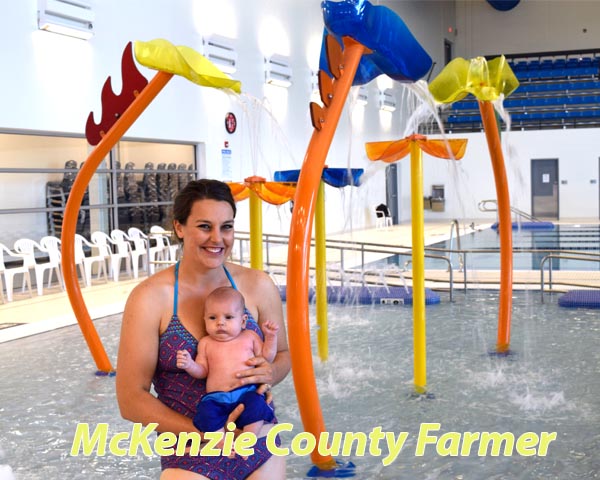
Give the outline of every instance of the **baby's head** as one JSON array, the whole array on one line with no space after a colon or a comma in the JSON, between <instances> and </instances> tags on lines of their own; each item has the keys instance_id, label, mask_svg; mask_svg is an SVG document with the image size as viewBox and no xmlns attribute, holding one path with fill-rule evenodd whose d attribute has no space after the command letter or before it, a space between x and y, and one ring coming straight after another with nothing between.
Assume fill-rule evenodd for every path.
<instances>
[{"instance_id":1,"label":"baby's head","mask_svg":"<svg viewBox=\"0 0 600 480\"><path fill-rule=\"evenodd\" d=\"M245 313L245 303L243 295L238 291L231 287L219 287L210 293L205 300L205 309L204 316L207 333L216 340L223 341L228 341L238 336L241 331L245 328L247 316Z\"/></svg>"}]
</instances>

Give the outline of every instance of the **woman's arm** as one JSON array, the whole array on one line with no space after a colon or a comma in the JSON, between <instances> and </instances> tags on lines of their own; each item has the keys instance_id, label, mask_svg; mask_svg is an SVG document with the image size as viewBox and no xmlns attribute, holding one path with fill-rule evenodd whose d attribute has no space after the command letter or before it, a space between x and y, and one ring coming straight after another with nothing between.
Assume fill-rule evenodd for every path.
<instances>
[{"instance_id":1,"label":"woman's arm","mask_svg":"<svg viewBox=\"0 0 600 480\"><path fill-rule=\"evenodd\" d=\"M157 431L162 432L167 431L175 433L196 431L191 420L185 416L174 412L150 393L151 384L158 360L159 338L161 315L169 301L168 296L163 294L164 289L156 277L152 277L136 287L128 298L123 316L117 365L116 392L121 415L130 421L143 424L158 423Z\"/></svg>"},{"instance_id":2,"label":"woman's arm","mask_svg":"<svg viewBox=\"0 0 600 480\"><path fill-rule=\"evenodd\" d=\"M279 291L271 279L265 272L239 267L244 269L239 274L240 281L238 285L246 299L246 303L253 313L256 312L256 319L260 325L269 320L278 326L277 339L277 355L272 363L267 362L263 356L251 358L247 363L255 368L237 373L243 385L248 384L266 384L273 385L282 381L288 375L291 365L287 342L287 336L283 318L283 309Z\"/></svg>"}]
</instances>

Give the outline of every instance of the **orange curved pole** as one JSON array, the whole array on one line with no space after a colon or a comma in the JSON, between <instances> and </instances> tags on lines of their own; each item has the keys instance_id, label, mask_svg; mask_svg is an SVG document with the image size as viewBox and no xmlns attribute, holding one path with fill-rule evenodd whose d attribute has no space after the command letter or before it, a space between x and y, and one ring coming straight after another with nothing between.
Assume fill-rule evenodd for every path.
<instances>
[{"instance_id":1,"label":"orange curved pole","mask_svg":"<svg viewBox=\"0 0 600 480\"><path fill-rule=\"evenodd\" d=\"M344 38L344 57L343 73L334 83L334 93L330 103L324 110L324 117L320 129L314 129L298 179L291 225L288 258L287 288L289 293L286 301L292 373L301 417L304 429L317 437L325 430L321 407L317 391L313 365L308 312L309 270L309 263L312 227L318 190L327 154L360 60L366 47L350 39ZM331 456L323 456L316 450L311 453L312 462L321 469L333 469L337 464Z\"/></svg>"},{"instance_id":2,"label":"orange curved pole","mask_svg":"<svg viewBox=\"0 0 600 480\"><path fill-rule=\"evenodd\" d=\"M512 242L512 224L509 191L504 161L493 104L489 101L478 101L487 142L491 158L497 196L498 228L500 239L500 261L501 265L500 276L500 291L498 319L497 352L505 353L509 350L512 303L513 269Z\"/></svg>"},{"instance_id":3,"label":"orange curved pole","mask_svg":"<svg viewBox=\"0 0 600 480\"><path fill-rule=\"evenodd\" d=\"M65 286L70 302L86 342L99 371L108 373L114 371L91 319L82 295L78 280L75 261L75 244L76 222L83 197L87 187L98 166L119 140L174 75L160 70L151 81L139 94L112 127L104 136L87 158L75 179L65 207L63 229L61 237L62 243L62 264Z\"/></svg>"}]
</instances>

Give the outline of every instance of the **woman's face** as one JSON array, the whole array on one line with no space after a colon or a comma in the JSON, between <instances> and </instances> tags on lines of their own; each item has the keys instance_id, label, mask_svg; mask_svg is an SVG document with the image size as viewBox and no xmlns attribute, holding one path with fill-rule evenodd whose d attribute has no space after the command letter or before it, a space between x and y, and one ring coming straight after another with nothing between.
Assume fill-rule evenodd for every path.
<instances>
[{"instance_id":1,"label":"woman's face","mask_svg":"<svg viewBox=\"0 0 600 480\"><path fill-rule=\"evenodd\" d=\"M234 240L234 217L233 210L228 202L208 199L196 201L193 205L185 226L175 221L175 230L179 238L183 240L183 258L192 258L203 263L208 268L216 268L222 265L230 253Z\"/></svg>"}]
</instances>

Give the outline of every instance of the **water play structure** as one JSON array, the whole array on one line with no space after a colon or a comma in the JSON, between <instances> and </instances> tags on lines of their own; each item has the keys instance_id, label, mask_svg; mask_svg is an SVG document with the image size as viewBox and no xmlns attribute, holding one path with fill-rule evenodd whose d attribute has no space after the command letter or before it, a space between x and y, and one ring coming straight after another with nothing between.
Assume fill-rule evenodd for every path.
<instances>
[{"instance_id":1,"label":"water play structure","mask_svg":"<svg viewBox=\"0 0 600 480\"><path fill-rule=\"evenodd\" d=\"M429 139L423 135L414 134L403 139L395 141L373 142L366 144L367 157L371 160L379 160L390 163L400 160L410 153L411 169L411 200L413 284L413 335L414 365L414 382L417 393L422 394L427 393L426 372L426 330L425 307L426 303L425 288L425 253L424 230L423 181L422 150L438 158L458 160L462 158L465 152L467 141L463 139L445 140L439 140Z\"/></svg>"},{"instance_id":2,"label":"water play structure","mask_svg":"<svg viewBox=\"0 0 600 480\"><path fill-rule=\"evenodd\" d=\"M236 202L249 198L250 205L249 209L250 213L250 264L252 268L263 270L263 241L262 202L264 201L273 205L281 205L288 202L293 199L295 192L295 184L287 182L267 182L265 178L257 176L253 176L245 179L243 183L228 182Z\"/></svg>"},{"instance_id":3,"label":"water play structure","mask_svg":"<svg viewBox=\"0 0 600 480\"><path fill-rule=\"evenodd\" d=\"M317 436L325 430L314 377L308 323L308 264L313 217L325 160L351 85L364 83L383 73L399 81L413 81L424 75L431 67L431 60L398 16L385 7L374 7L368 1L349 2L323 2L325 26L323 48L326 62L319 73L319 87L323 106L311 102L310 109L314 130L298 180L290 237L288 264L288 290L295 291L294 295L287 295L287 305L292 367L300 412L305 429ZM123 87L121 95L114 95L109 77L102 91L102 121L96 124L91 113L86 128L86 135L90 143L96 145L76 179L66 207L62 239L63 263L67 293L87 343L100 372L112 373L113 369L91 320L81 294L75 269L73 242L76 218L86 187L99 164L125 132L162 89L175 73L201 85L240 91L240 84L223 74L206 59L187 47L176 47L163 39L147 43L137 42L135 46L136 58L142 65L159 70L151 82L147 82L134 65L130 44L124 53L122 62ZM339 466L334 459L315 450L311 457L318 470L331 470ZM259 204L257 199L251 203L251 214L256 224L260 224ZM263 179L247 179L246 185L264 184ZM250 188L251 201L258 190ZM326 296L321 295L320 301L326 303Z\"/></svg>"},{"instance_id":4,"label":"water play structure","mask_svg":"<svg viewBox=\"0 0 600 480\"><path fill-rule=\"evenodd\" d=\"M498 125L492 101L500 101L509 95L518 87L519 83L504 57L502 56L488 62L484 57L478 57L469 61L459 58L452 60L430 84L429 89L436 100L443 103L450 103L460 99L471 93L478 99L484 129L492 164L497 196L498 228L500 239L501 276L500 281L500 298L498 314L498 329L496 349L498 353L508 353L510 344L510 329L512 309L512 277L513 273L512 244L512 227L510 197Z\"/></svg>"},{"instance_id":5,"label":"water play structure","mask_svg":"<svg viewBox=\"0 0 600 480\"><path fill-rule=\"evenodd\" d=\"M368 1L322 2L325 27L320 71L318 75L321 104L311 102L310 110L313 132L294 191L287 185L285 194L268 189L264 178L248 177L237 195L250 195L252 222L255 228L252 244L253 267L262 268L260 192L268 191L280 204L294 197L288 256L286 304L293 377L303 429L318 438L326 431L316 384L311 346L308 308L309 298L309 261L313 220L319 199L326 158L351 86L365 83L384 73L398 81L416 81L431 69L431 60L399 17L386 7L372 6ZM134 65L131 44L126 49L123 58L123 90L120 96L113 94L109 77L102 92L103 119L97 125L90 114L85 134L95 147L75 180L65 211L62 239L66 290L87 343L100 372L111 373L113 369L84 304L75 269L73 246L76 219L84 192L95 170L110 150L173 76L177 74L203 86L240 90L240 84L223 74L206 59L187 47L176 47L164 40L135 43L135 55L138 62L159 72L147 83ZM509 346L512 276L510 205L501 149L491 101L502 93L507 95L517 87L502 61L486 63L476 60L466 70L463 63L456 70L459 74L443 72L429 87L437 99L448 103L472 90L482 96L480 104L496 180L498 203L502 267L497 351L506 352ZM425 364L425 330L424 307L426 300L423 276L422 193L421 150L428 142L416 135L407 142L411 157L414 232L413 245L415 274L412 292L415 315L415 386L418 393L426 393ZM310 476L348 476L352 474L352 465L341 465L330 455L314 449L310 455L314 466ZM455 144L447 157L459 158L464 151L464 145ZM317 301L327 305L328 294L316 291ZM451 82L452 78L460 78L459 86ZM434 149L439 153L444 149L438 146Z\"/></svg>"},{"instance_id":6,"label":"water play structure","mask_svg":"<svg viewBox=\"0 0 600 480\"><path fill-rule=\"evenodd\" d=\"M96 146L87 158L74 181L65 209L62 236L62 265L67 293L79 325L98 369L99 373L112 374L114 370L91 319L83 298L78 281L75 260L75 245L76 221L83 197L95 170L118 141L176 73L199 85L217 88L228 88L240 92L240 82L233 80L223 73L204 57L188 47L177 47L165 40L155 40L151 42L135 42L135 55L138 62L150 68L157 69L157 73L151 81L147 82L136 67L133 58L133 50L131 42L125 49L122 59L122 72L123 84L121 93L117 95L113 92L110 77L106 81L102 90L102 115L100 123L94 123L92 112L86 125L86 137L89 143Z\"/></svg>"},{"instance_id":7,"label":"water play structure","mask_svg":"<svg viewBox=\"0 0 600 480\"><path fill-rule=\"evenodd\" d=\"M287 284L289 292L286 303L293 376L301 418L305 430L317 438L326 431L316 385L310 342L310 331L308 313L308 292L309 260L312 225L320 179L328 151L347 97L352 85L368 81L383 73L402 81L414 81L426 73L431 65L431 60L399 17L386 7L373 7L367 2L326 2L322 3L326 28L324 37L319 84L322 106L313 102L310 106L312 122L314 129L299 176L290 232ZM330 455L323 455L316 448L310 455L316 469L315 476L321 472L338 468L338 462ZM384 29L385 24L392 28Z\"/></svg>"},{"instance_id":8,"label":"water play structure","mask_svg":"<svg viewBox=\"0 0 600 480\"><path fill-rule=\"evenodd\" d=\"M329 168L324 166L317 194L315 217L315 262L316 278L314 292L316 299L317 335L318 353L321 360L325 361L328 357L328 342L327 305L333 301L347 301L354 292L357 301L372 302L377 301L377 293L370 289L365 288L359 292L355 292L350 289L345 290L339 287L327 287L326 235L325 200L325 184L338 188L343 188L349 186L359 186L364 169ZM297 183L301 170L287 170L275 172L275 179L284 182L292 182ZM282 295L287 297L287 287Z\"/></svg>"}]
</instances>

